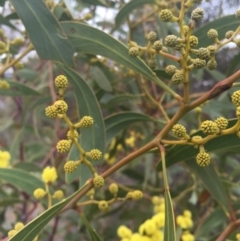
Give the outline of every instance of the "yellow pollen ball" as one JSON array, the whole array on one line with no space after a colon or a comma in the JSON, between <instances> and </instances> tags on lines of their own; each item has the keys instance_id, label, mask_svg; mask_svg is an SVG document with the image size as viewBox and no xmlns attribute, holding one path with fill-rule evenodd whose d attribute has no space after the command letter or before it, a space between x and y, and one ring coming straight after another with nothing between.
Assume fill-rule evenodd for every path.
<instances>
[{"instance_id":1,"label":"yellow pollen ball","mask_svg":"<svg viewBox=\"0 0 240 241\"><path fill-rule=\"evenodd\" d=\"M45 168L42 173L42 180L46 183L51 183L55 181L56 181L57 177L56 167L55 169L55 167L51 167L49 166Z\"/></svg>"}]
</instances>

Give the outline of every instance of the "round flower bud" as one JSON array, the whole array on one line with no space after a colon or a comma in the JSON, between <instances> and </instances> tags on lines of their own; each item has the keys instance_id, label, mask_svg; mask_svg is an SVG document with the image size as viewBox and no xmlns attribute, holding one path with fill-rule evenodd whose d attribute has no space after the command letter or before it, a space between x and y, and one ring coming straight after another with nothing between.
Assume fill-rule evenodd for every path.
<instances>
[{"instance_id":1,"label":"round flower bud","mask_svg":"<svg viewBox=\"0 0 240 241\"><path fill-rule=\"evenodd\" d=\"M18 222L14 225L14 229L17 231L19 231L24 228L24 224L22 222Z\"/></svg>"},{"instance_id":2,"label":"round flower bud","mask_svg":"<svg viewBox=\"0 0 240 241\"><path fill-rule=\"evenodd\" d=\"M208 120L207 120L203 122L202 123L200 127L203 132L208 135L210 135L217 134L219 130L217 124L215 122Z\"/></svg>"},{"instance_id":3,"label":"round flower bud","mask_svg":"<svg viewBox=\"0 0 240 241\"><path fill-rule=\"evenodd\" d=\"M183 139L187 134L186 128L182 125L180 124L176 124L172 127L172 131L174 135L181 139Z\"/></svg>"},{"instance_id":4,"label":"round flower bud","mask_svg":"<svg viewBox=\"0 0 240 241\"><path fill-rule=\"evenodd\" d=\"M238 106L236 107L240 106L240 90L237 90L239 91L235 91L232 95L231 97L232 99L232 103L236 106Z\"/></svg>"},{"instance_id":5,"label":"round flower bud","mask_svg":"<svg viewBox=\"0 0 240 241\"><path fill-rule=\"evenodd\" d=\"M207 47L208 50L210 54L210 56L213 56L214 55L216 50L214 45L211 45Z\"/></svg>"},{"instance_id":6,"label":"round flower bud","mask_svg":"<svg viewBox=\"0 0 240 241\"><path fill-rule=\"evenodd\" d=\"M191 19L197 22L203 19L204 14L204 10L203 9L198 7L199 8L194 9L191 14Z\"/></svg>"},{"instance_id":7,"label":"round flower bud","mask_svg":"<svg viewBox=\"0 0 240 241\"><path fill-rule=\"evenodd\" d=\"M78 133L76 130L73 130L73 137L71 132L70 129L67 133L67 138L69 139L78 138L79 134Z\"/></svg>"},{"instance_id":8,"label":"round flower bud","mask_svg":"<svg viewBox=\"0 0 240 241\"><path fill-rule=\"evenodd\" d=\"M52 197L55 199L62 199L64 196L64 194L62 190L56 190L53 195Z\"/></svg>"},{"instance_id":9,"label":"round flower bud","mask_svg":"<svg viewBox=\"0 0 240 241\"><path fill-rule=\"evenodd\" d=\"M176 70L177 70L176 66L172 65L168 65L167 67L166 65L165 71L166 73L172 76L174 73L175 75Z\"/></svg>"},{"instance_id":10,"label":"round flower bud","mask_svg":"<svg viewBox=\"0 0 240 241\"><path fill-rule=\"evenodd\" d=\"M58 176L57 177L57 172L55 167L46 166L48 167L44 168L43 172L42 173L42 180L46 183L51 183L55 182Z\"/></svg>"},{"instance_id":11,"label":"round flower bud","mask_svg":"<svg viewBox=\"0 0 240 241\"><path fill-rule=\"evenodd\" d=\"M235 31L229 30L231 31L227 31L225 35L225 38L229 39L233 36L234 32Z\"/></svg>"},{"instance_id":12,"label":"round flower bud","mask_svg":"<svg viewBox=\"0 0 240 241\"><path fill-rule=\"evenodd\" d=\"M86 196L90 197L94 195L95 193L95 192L94 188L90 189L86 194Z\"/></svg>"},{"instance_id":13,"label":"round flower bud","mask_svg":"<svg viewBox=\"0 0 240 241\"><path fill-rule=\"evenodd\" d=\"M165 39L165 44L170 47L175 47L177 45L178 41L178 37L174 35L168 35Z\"/></svg>"},{"instance_id":14,"label":"round flower bud","mask_svg":"<svg viewBox=\"0 0 240 241\"><path fill-rule=\"evenodd\" d=\"M161 40L158 40L154 42L153 47L156 51L160 51L162 49L163 45Z\"/></svg>"},{"instance_id":15,"label":"round flower bud","mask_svg":"<svg viewBox=\"0 0 240 241\"><path fill-rule=\"evenodd\" d=\"M156 32L152 31L148 33L147 38L149 41L155 41L157 37L157 36Z\"/></svg>"},{"instance_id":16,"label":"round flower bud","mask_svg":"<svg viewBox=\"0 0 240 241\"><path fill-rule=\"evenodd\" d=\"M210 53L208 49L209 48L200 48L197 53L197 57L204 60L208 59L210 57Z\"/></svg>"},{"instance_id":17,"label":"round flower bud","mask_svg":"<svg viewBox=\"0 0 240 241\"><path fill-rule=\"evenodd\" d=\"M168 48L164 46L162 48L163 53L164 52L168 52Z\"/></svg>"},{"instance_id":18,"label":"round flower bud","mask_svg":"<svg viewBox=\"0 0 240 241\"><path fill-rule=\"evenodd\" d=\"M98 206L98 208L102 211L107 211L109 209L109 205L107 201L103 200L101 201L99 201Z\"/></svg>"},{"instance_id":19,"label":"round flower bud","mask_svg":"<svg viewBox=\"0 0 240 241\"><path fill-rule=\"evenodd\" d=\"M66 102L62 100L57 100L53 105L55 106L57 114L65 114L68 108L68 106Z\"/></svg>"},{"instance_id":20,"label":"round flower bud","mask_svg":"<svg viewBox=\"0 0 240 241\"><path fill-rule=\"evenodd\" d=\"M188 35L187 34L189 30L189 26L185 25L184 24L183 29L184 35Z\"/></svg>"},{"instance_id":21,"label":"round flower bud","mask_svg":"<svg viewBox=\"0 0 240 241\"><path fill-rule=\"evenodd\" d=\"M69 151L71 146L71 144L70 140L61 140L57 143L56 148L59 153L65 153Z\"/></svg>"},{"instance_id":22,"label":"round flower bud","mask_svg":"<svg viewBox=\"0 0 240 241\"><path fill-rule=\"evenodd\" d=\"M164 203L164 198L156 196L153 196L151 200L153 205L160 205L160 204Z\"/></svg>"},{"instance_id":23,"label":"round flower bud","mask_svg":"<svg viewBox=\"0 0 240 241\"><path fill-rule=\"evenodd\" d=\"M240 39L237 39L233 41L236 43L237 47L239 47L240 49Z\"/></svg>"},{"instance_id":24,"label":"round flower bud","mask_svg":"<svg viewBox=\"0 0 240 241\"><path fill-rule=\"evenodd\" d=\"M167 9L163 9L165 10L161 10L159 14L159 18L164 22L168 22L172 21L173 17L173 13L169 10Z\"/></svg>"},{"instance_id":25,"label":"round flower bud","mask_svg":"<svg viewBox=\"0 0 240 241\"><path fill-rule=\"evenodd\" d=\"M239 119L240 115L240 107L239 105L236 109L236 115Z\"/></svg>"},{"instance_id":26,"label":"round flower bud","mask_svg":"<svg viewBox=\"0 0 240 241\"><path fill-rule=\"evenodd\" d=\"M22 62L18 62L13 66L17 69L21 69L24 68L24 64Z\"/></svg>"},{"instance_id":27,"label":"round flower bud","mask_svg":"<svg viewBox=\"0 0 240 241\"><path fill-rule=\"evenodd\" d=\"M220 117L216 119L215 122L220 130L223 130L227 128L228 124L228 120L227 119L223 117Z\"/></svg>"},{"instance_id":28,"label":"round flower bud","mask_svg":"<svg viewBox=\"0 0 240 241\"><path fill-rule=\"evenodd\" d=\"M41 188L36 188L38 189L35 189L33 194L36 199L40 199L44 197L46 195L46 191L45 190Z\"/></svg>"},{"instance_id":29,"label":"round flower bud","mask_svg":"<svg viewBox=\"0 0 240 241\"><path fill-rule=\"evenodd\" d=\"M181 73L177 73L179 72L175 73L172 77L172 79L171 79L174 84L177 85L183 82L184 78L183 74Z\"/></svg>"},{"instance_id":30,"label":"round flower bud","mask_svg":"<svg viewBox=\"0 0 240 241\"><path fill-rule=\"evenodd\" d=\"M55 86L58 88L66 88L68 85L68 80L66 76L62 75L58 75L55 79Z\"/></svg>"},{"instance_id":31,"label":"round flower bud","mask_svg":"<svg viewBox=\"0 0 240 241\"><path fill-rule=\"evenodd\" d=\"M93 184L95 188L99 188L103 186L104 184L104 178L102 176L98 175L96 175L93 180Z\"/></svg>"},{"instance_id":32,"label":"round flower bud","mask_svg":"<svg viewBox=\"0 0 240 241\"><path fill-rule=\"evenodd\" d=\"M130 229L123 225L119 226L117 230L117 234L120 238L124 240L125 239L130 239L132 235L132 231Z\"/></svg>"},{"instance_id":33,"label":"round flower bud","mask_svg":"<svg viewBox=\"0 0 240 241\"><path fill-rule=\"evenodd\" d=\"M178 51L179 51L185 47L185 45L181 43L176 45L175 45L174 49Z\"/></svg>"},{"instance_id":34,"label":"round flower bud","mask_svg":"<svg viewBox=\"0 0 240 241\"><path fill-rule=\"evenodd\" d=\"M213 70L216 69L217 65L217 63L213 58L211 61L210 59L207 63L207 66L209 70Z\"/></svg>"},{"instance_id":35,"label":"round flower bud","mask_svg":"<svg viewBox=\"0 0 240 241\"><path fill-rule=\"evenodd\" d=\"M214 40L217 38L218 38L218 34L217 30L213 29L210 29L207 33L208 38Z\"/></svg>"},{"instance_id":36,"label":"round flower bud","mask_svg":"<svg viewBox=\"0 0 240 241\"><path fill-rule=\"evenodd\" d=\"M148 62L148 66L152 69L156 69L157 63L155 59L150 59Z\"/></svg>"},{"instance_id":37,"label":"round flower bud","mask_svg":"<svg viewBox=\"0 0 240 241\"><path fill-rule=\"evenodd\" d=\"M131 47L129 50L129 55L132 57L137 57L139 54L139 48L137 47Z\"/></svg>"},{"instance_id":38,"label":"round flower bud","mask_svg":"<svg viewBox=\"0 0 240 241\"><path fill-rule=\"evenodd\" d=\"M204 153L199 153L196 157L196 161L198 165L203 167L204 166L208 166L210 163L210 155L208 153L202 152Z\"/></svg>"},{"instance_id":39,"label":"round flower bud","mask_svg":"<svg viewBox=\"0 0 240 241\"><path fill-rule=\"evenodd\" d=\"M102 156L102 152L100 150L96 149L92 149L90 152L86 152L86 156L90 157L92 160L99 160Z\"/></svg>"},{"instance_id":40,"label":"round flower bud","mask_svg":"<svg viewBox=\"0 0 240 241\"><path fill-rule=\"evenodd\" d=\"M118 191L118 185L116 183L112 183L111 185L110 183L109 189L110 193L114 195L116 195Z\"/></svg>"},{"instance_id":41,"label":"round flower bud","mask_svg":"<svg viewBox=\"0 0 240 241\"><path fill-rule=\"evenodd\" d=\"M18 231L13 229L14 230L10 230L8 233L8 238L11 238L16 235Z\"/></svg>"},{"instance_id":42,"label":"round flower bud","mask_svg":"<svg viewBox=\"0 0 240 241\"><path fill-rule=\"evenodd\" d=\"M127 193L126 196L127 199L133 199L133 191L131 191Z\"/></svg>"},{"instance_id":43,"label":"round flower bud","mask_svg":"<svg viewBox=\"0 0 240 241\"><path fill-rule=\"evenodd\" d=\"M5 80L0 80L0 89L5 90L9 89L10 88L10 84Z\"/></svg>"},{"instance_id":44,"label":"round flower bud","mask_svg":"<svg viewBox=\"0 0 240 241\"><path fill-rule=\"evenodd\" d=\"M206 61L202 59L198 58L193 60L193 64L194 68L199 69L203 68L206 64Z\"/></svg>"},{"instance_id":45,"label":"round flower bud","mask_svg":"<svg viewBox=\"0 0 240 241\"><path fill-rule=\"evenodd\" d=\"M197 37L192 35L191 37L190 35L189 42L191 48L195 48L198 44L198 38Z\"/></svg>"},{"instance_id":46,"label":"round flower bud","mask_svg":"<svg viewBox=\"0 0 240 241\"><path fill-rule=\"evenodd\" d=\"M90 116L84 116L80 121L80 122L75 125L73 125L77 128L88 128L92 126L94 122L93 118Z\"/></svg>"},{"instance_id":47,"label":"round flower bud","mask_svg":"<svg viewBox=\"0 0 240 241\"><path fill-rule=\"evenodd\" d=\"M236 17L239 21L240 19L240 10L239 8L236 12Z\"/></svg>"},{"instance_id":48,"label":"round flower bud","mask_svg":"<svg viewBox=\"0 0 240 241\"><path fill-rule=\"evenodd\" d=\"M77 169L78 165L78 163L74 161L69 160L71 161L67 161L64 166L64 171L67 173L72 173Z\"/></svg>"},{"instance_id":49,"label":"round flower bud","mask_svg":"<svg viewBox=\"0 0 240 241\"><path fill-rule=\"evenodd\" d=\"M133 191L132 195L132 199L134 200L138 200L142 199L143 195L142 191L138 190L134 190L136 191Z\"/></svg>"},{"instance_id":50,"label":"round flower bud","mask_svg":"<svg viewBox=\"0 0 240 241\"><path fill-rule=\"evenodd\" d=\"M23 39L19 37L18 37L14 39L10 42L11 45L18 46L25 44L24 43Z\"/></svg>"},{"instance_id":51,"label":"round flower bud","mask_svg":"<svg viewBox=\"0 0 240 241\"><path fill-rule=\"evenodd\" d=\"M58 114L56 110L56 107L53 105L46 107L45 112L46 116L52 118L53 118L57 117L57 113Z\"/></svg>"}]
</instances>

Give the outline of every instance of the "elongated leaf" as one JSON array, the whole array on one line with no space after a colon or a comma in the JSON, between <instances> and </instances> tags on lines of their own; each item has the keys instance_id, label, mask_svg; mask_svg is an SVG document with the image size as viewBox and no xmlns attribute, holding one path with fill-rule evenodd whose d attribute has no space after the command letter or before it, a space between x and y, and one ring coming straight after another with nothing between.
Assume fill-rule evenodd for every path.
<instances>
[{"instance_id":1,"label":"elongated leaf","mask_svg":"<svg viewBox=\"0 0 240 241\"><path fill-rule=\"evenodd\" d=\"M205 187L222 207L226 214L228 215L229 209L227 194L226 190L222 182L218 176L212 164L206 167L199 167L195 161L194 160L190 160L185 163L191 168L191 169L200 179Z\"/></svg>"},{"instance_id":2,"label":"elongated leaf","mask_svg":"<svg viewBox=\"0 0 240 241\"><path fill-rule=\"evenodd\" d=\"M80 189L68 198L60 202L53 206L49 209L44 212L36 218L30 222L21 230L13 237L8 241L32 241L39 233L48 223L52 218L58 214L60 210L70 202L85 186L82 186Z\"/></svg>"},{"instance_id":3,"label":"elongated leaf","mask_svg":"<svg viewBox=\"0 0 240 241\"><path fill-rule=\"evenodd\" d=\"M2 16L1 14L0 17L0 24L2 24L14 29L16 29L16 27L10 23L8 19L7 18Z\"/></svg>"},{"instance_id":4,"label":"elongated leaf","mask_svg":"<svg viewBox=\"0 0 240 241\"><path fill-rule=\"evenodd\" d=\"M2 198L1 196L0 201L0 207L4 207L18 203L25 202L26 202L26 200L22 200L18 198L14 197L6 197Z\"/></svg>"},{"instance_id":5,"label":"elongated leaf","mask_svg":"<svg viewBox=\"0 0 240 241\"><path fill-rule=\"evenodd\" d=\"M90 74L91 76L95 81L100 88L108 92L111 92L112 91L112 87L109 81L105 75L102 70L97 67L90 67Z\"/></svg>"},{"instance_id":6,"label":"elongated leaf","mask_svg":"<svg viewBox=\"0 0 240 241\"><path fill-rule=\"evenodd\" d=\"M102 240L98 233L93 229L91 225L88 221L83 213L79 216L81 216L81 219L85 225L88 231L89 236L91 240L92 241L102 241Z\"/></svg>"},{"instance_id":7,"label":"elongated leaf","mask_svg":"<svg viewBox=\"0 0 240 241\"><path fill-rule=\"evenodd\" d=\"M83 23L69 22L65 22L60 24L77 52L92 54L97 55L101 55L111 59L137 72L138 73L143 75L153 81L165 90L174 96L176 96L176 93L159 79L157 77L155 73L139 58L134 58L130 57L128 53L128 49L121 43L115 39L111 36L97 29L87 25Z\"/></svg>"},{"instance_id":8,"label":"elongated leaf","mask_svg":"<svg viewBox=\"0 0 240 241\"><path fill-rule=\"evenodd\" d=\"M36 50L38 54L41 59L47 59L59 61L65 64L72 66L74 65L73 58L74 50L67 38L64 34L58 23L56 19L48 8L43 1L21 0L10 0L23 23Z\"/></svg>"},{"instance_id":9,"label":"elongated leaf","mask_svg":"<svg viewBox=\"0 0 240 241\"><path fill-rule=\"evenodd\" d=\"M130 1L122 7L118 13L115 18L115 25L116 25L114 29L117 29L125 20L130 13L135 9L141 7L146 4L156 4L156 1L154 0L133 0L131 1Z\"/></svg>"},{"instance_id":10,"label":"elongated leaf","mask_svg":"<svg viewBox=\"0 0 240 241\"><path fill-rule=\"evenodd\" d=\"M11 96L35 96L40 95L40 93L30 88L25 85L18 83L14 81L9 81L11 80L7 81L10 85L10 88L6 90L0 90L0 95Z\"/></svg>"},{"instance_id":11,"label":"elongated leaf","mask_svg":"<svg viewBox=\"0 0 240 241\"><path fill-rule=\"evenodd\" d=\"M193 147L194 146L186 145L176 145L178 146L173 146L167 149L166 161L167 159L166 165L169 166L182 161L186 161L190 159L191 158L195 158L198 153L198 149ZM217 151L232 150L234 147L238 153L240 150L240 140L236 135L232 134L231 135L219 136L211 140L204 145L205 149L208 152ZM233 126L236 122L236 119L234 119L229 121L229 127ZM205 135L201 131L198 131L192 135L198 135L203 136ZM161 170L161 165L158 165L158 170Z\"/></svg>"},{"instance_id":12,"label":"elongated leaf","mask_svg":"<svg viewBox=\"0 0 240 241\"><path fill-rule=\"evenodd\" d=\"M39 179L34 176L28 172L20 169L12 168L0 168L0 180L4 180L23 191L24 191L30 195L32 195L35 189L40 188L44 188L44 183Z\"/></svg>"},{"instance_id":13,"label":"elongated leaf","mask_svg":"<svg viewBox=\"0 0 240 241\"><path fill-rule=\"evenodd\" d=\"M111 140L114 137L122 130L132 124L141 121L153 121L153 119L146 115L140 113L132 112L121 112L123 113L114 114L110 116L105 119L106 133L106 143L108 144Z\"/></svg>"},{"instance_id":14,"label":"elongated leaf","mask_svg":"<svg viewBox=\"0 0 240 241\"><path fill-rule=\"evenodd\" d=\"M173 210L170 193L168 189L166 190L164 195L165 199L165 217L164 234L164 241L176 241L175 223Z\"/></svg>"},{"instance_id":15,"label":"elongated leaf","mask_svg":"<svg viewBox=\"0 0 240 241\"><path fill-rule=\"evenodd\" d=\"M206 24L202 27L193 32L193 35L197 36L199 41L199 43L198 47L206 47L209 45L213 44L214 42L207 37L207 33L210 29L214 29L218 31L218 37L221 41L225 36L225 33L230 30L231 30L235 31L239 25L239 21L236 17L235 15L230 15L228 16L222 17L218 19Z\"/></svg>"}]
</instances>

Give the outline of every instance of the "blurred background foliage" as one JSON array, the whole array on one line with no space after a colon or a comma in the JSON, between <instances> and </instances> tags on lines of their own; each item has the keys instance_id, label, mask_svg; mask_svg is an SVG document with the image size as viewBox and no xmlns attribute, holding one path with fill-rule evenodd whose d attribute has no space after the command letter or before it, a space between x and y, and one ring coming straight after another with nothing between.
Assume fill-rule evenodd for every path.
<instances>
[{"instance_id":1,"label":"blurred background foliage","mask_svg":"<svg viewBox=\"0 0 240 241\"><path fill-rule=\"evenodd\" d=\"M47 59L36 46L36 51L32 51L21 60L22 66L13 66L1 75L12 87L8 90L0 90L0 147L11 152L11 164L15 169L33 173L39 179L42 168L48 165L56 166L60 179L56 185L65 191L66 197L77 190L90 176L84 167L80 168L75 175L64 177L63 164L67 157L56 153L55 144L66 135L67 128L61 121L49 119L44 115L45 107L57 99L53 83L54 77L63 72L57 63ZM101 111L106 133L106 143L101 137L96 141L104 143L105 157L97 166L100 174L120 159L151 140L166 123L162 114L146 93L146 88L156 100L163 98L163 107L171 118L178 107L177 102L153 82L147 81L142 83L138 73L129 68L110 59L96 54L75 51L74 59L76 71L92 90ZM240 188L239 184L240 162L240 140L226 137L217 140L206 148L212 154L212 177L200 172L191 164L195 159L196 154L192 148L186 149L182 146L170 149L167 158L167 165L173 164L168 169L168 177L176 215L188 208L193 213L194 225L193 231L198 241L215 240L226 226L228 219L223 210L232 211L239 217L239 206ZM130 39L145 47L147 32L156 31L159 39L164 39L167 35L176 33L177 29L174 23L163 24L158 17L158 13L161 8L170 7L178 14L180 4L177 0L165 1L143 0L139 1L77 0L52 1L46 0L45 2L60 25L66 21L83 22L113 36L126 46ZM95 204L84 208L84 214L105 241L118 240L115 233L119 225L124 224L136 231L141 223L153 215L153 206L150 199L154 195L163 195L162 174L157 167L158 157L155 153L146 153L119 170L106 180L106 186L96 193L96 199L109 199L110 195L107 186L114 181L122 188L118 196L124 196L129 189L139 189L144 191L144 200L127 203L115 203L107 213L101 213ZM42 212L43 208L33 197L27 186L16 185L16 180L2 173L0 195L0 238L4 238L9 230L16 221L28 222ZM194 70L191 75L190 91L192 99L199 97L219 81L229 76L240 68L240 51L235 45L229 44L217 53L218 68L211 72L206 69ZM42 34L43 29L38 29L33 25L28 27L32 32L24 30L31 22L23 16L16 1L8 1L0 0L1 9L0 24L10 42L17 37L24 38L23 46L10 48L11 59L16 59L26 48L35 34ZM205 47L210 44L205 33L200 30L206 25L209 30L216 20L220 37L224 37L226 30L234 30L239 23L226 21L224 16L233 15L240 4L240 0L203 1L201 6L206 12L204 20L196 27L195 34L200 38L200 45ZM86 229L78 214L71 210L56 217L42 232L39 240L88 240ZM236 89L230 89L218 97L203 104L201 116L202 120L211 119L221 116L230 119L235 117L235 109L230 100L230 95ZM69 106L68 114L72 121L76 122L84 111L80 97L86 97L79 86L70 80L71 84L66 93L65 99ZM183 88L171 86L169 82L169 77L163 69L173 61L159 57L156 74L163 82L173 88L181 95ZM192 132L197 132L199 125L196 111L191 111L180 121ZM73 50L64 42L62 48L57 50L63 55L64 62L70 65L71 59L66 59L64 53L70 54ZM219 185L223 188L217 193L212 193ZM6 55L1 54L2 65L6 60ZM224 209L221 208L227 197L228 202ZM190 21L190 12L186 16L186 22ZM73 149L69 155L74 157ZM170 49L170 54L177 54ZM144 56L146 63L148 56ZM114 50L115 46L109 46Z\"/></svg>"}]
</instances>

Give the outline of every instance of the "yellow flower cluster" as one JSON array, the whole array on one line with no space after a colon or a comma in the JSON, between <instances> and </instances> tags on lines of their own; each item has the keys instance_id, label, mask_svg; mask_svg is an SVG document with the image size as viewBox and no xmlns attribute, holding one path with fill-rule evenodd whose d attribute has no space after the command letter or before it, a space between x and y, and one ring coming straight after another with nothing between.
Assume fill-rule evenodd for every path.
<instances>
[{"instance_id":1,"label":"yellow flower cluster","mask_svg":"<svg viewBox=\"0 0 240 241\"><path fill-rule=\"evenodd\" d=\"M177 225L178 225L183 229L190 229L193 225L192 215L190 211L189 210L185 210L183 213L183 215L181 215L177 216L176 221Z\"/></svg>"},{"instance_id":2,"label":"yellow flower cluster","mask_svg":"<svg viewBox=\"0 0 240 241\"><path fill-rule=\"evenodd\" d=\"M144 136L140 133L137 132L137 134L135 131L131 131L130 133L130 137L126 138L125 140L125 144L130 147L132 148L135 147L137 139L144 139Z\"/></svg>"},{"instance_id":3,"label":"yellow flower cluster","mask_svg":"<svg viewBox=\"0 0 240 241\"><path fill-rule=\"evenodd\" d=\"M55 167L51 167L49 166L45 168L42 173L42 180L46 183L51 183L55 181L56 181L57 177L56 167L55 169Z\"/></svg>"},{"instance_id":4,"label":"yellow flower cluster","mask_svg":"<svg viewBox=\"0 0 240 241\"><path fill-rule=\"evenodd\" d=\"M0 149L0 169L1 167L3 168L8 167L9 163L11 157L9 152L5 151L1 151Z\"/></svg>"}]
</instances>

